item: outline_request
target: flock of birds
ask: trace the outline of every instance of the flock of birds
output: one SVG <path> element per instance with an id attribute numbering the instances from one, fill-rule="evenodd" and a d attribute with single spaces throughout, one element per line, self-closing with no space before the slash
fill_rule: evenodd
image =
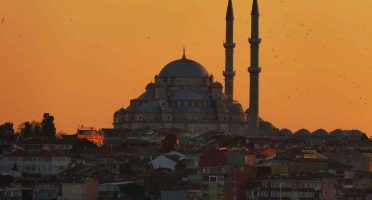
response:
<path id="1" fill-rule="evenodd" d="M 303 38 L 306 40 L 310 38 L 312 33 L 313 33 L 313 29 L 311 27 L 307 27 L 305 23 L 302 23 L 298 25 L 303 31 Z M 276 50 L 272 47 L 271 52 L 275 55 L 273 55 L 275 59 L 279 59 L 278 63 L 282 65 L 285 61 L 284 60 L 279 58 L 278 54 L 275 54 Z M 273 34 L 272 30 L 268 30 L 268 39 L 272 39 L 274 37 L 279 37 L 279 35 L 277 34 Z M 361 86 L 354 81 L 352 81 L 351 84 L 354 89 L 357 89 Z M 340 78 L 344 78 L 343 79 L 344 82 L 348 81 L 346 77 L 341 74 L 336 75 Z M 288 22 L 291 20 L 289 16 L 285 15 L 284 17 L 286 22 Z M 284 37 L 286 38 L 290 38 L 292 34 L 287 33 Z M 6 17 L 2 17 L 1 22 L 1 23 L 5 23 L 6 19 Z M 145 36 L 147 40 L 151 40 L 151 36 L 147 34 L 146 36 Z M 285 23 L 281 25 L 284 28 L 286 28 L 288 23 Z M 365 99 L 361 97 L 360 97 L 356 99 L 360 100 L 358 101 L 362 101 Z M 295 56 L 293 59 L 294 63 L 298 60 Z M 322 49 L 323 48 L 327 47 L 326 46 L 325 44 L 321 44 Z M 238 35 L 238 37 L 247 37 L 242 35 Z M 296 87 L 295 90 L 298 91 L 300 87 Z M 284 0 L 281 0 L 280 3 L 284 3 Z M 191 12 L 191 8 L 186 11 Z M 349 100 L 349 104 L 353 103 L 351 102 L 353 101 Z M 291 98 L 290 94 L 286 97 Z M 365 102 L 363 103 L 366 105 L 369 103 Z M 339 38 L 339 40 L 343 40 L 343 38 Z M 316 72 L 320 73 L 320 69 Z M 69 18 L 70 21 L 72 21 L 72 18 Z M 21 36 L 21 34 L 18 35 Z M 306 93 L 309 94 L 309 92 Z"/>

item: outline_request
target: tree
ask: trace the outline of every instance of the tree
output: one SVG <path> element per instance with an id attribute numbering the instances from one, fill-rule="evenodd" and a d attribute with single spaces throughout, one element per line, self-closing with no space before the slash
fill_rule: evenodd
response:
<path id="1" fill-rule="evenodd" d="M 41 137 L 41 125 L 39 122 L 33 121 L 32 122 L 26 121 L 19 126 L 18 131 L 19 129 L 19 134 L 22 140 L 24 140 L 30 138 L 34 138 Z"/>
<path id="2" fill-rule="evenodd" d="M 8 142 L 12 142 L 14 134 L 13 123 L 9 122 L 7 122 L 1 125 L 0 126 L 0 139 L 4 139 L 8 141 Z"/>
<path id="3" fill-rule="evenodd" d="M 48 113 L 44 113 L 43 118 L 41 123 L 36 121 L 32 121 L 32 122 L 27 121 L 23 123 L 19 126 L 19 133 L 21 137 L 21 139 L 36 138 L 46 138 L 55 137 L 56 135 L 56 130 L 54 122 L 54 117 Z"/>
<path id="4" fill-rule="evenodd" d="M 19 126 L 19 133 L 22 139 L 26 139 L 32 137 L 34 135 L 33 132 L 33 127 L 31 123 L 27 121 L 23 123 Z"/>
<path id="5" fill-rule="evenodd" d="M 45 138 L 51 137 L 55 137 L 56 133 L 56 130 L 54 122 L 54 117 L 48 113 L 44 113 L 42 122 L 41 123 L 41 130 L 40 132 L 42 137 L 47 137 Z"/>
<path id="6" fill-rule="evenodd" d="M 13 134 L 14 132 L 13 127 L 13 123 L 9 122 L 7 122 L 1 125 L 0 126 L 0 137 L 7 136 L 10 134 Z"/>

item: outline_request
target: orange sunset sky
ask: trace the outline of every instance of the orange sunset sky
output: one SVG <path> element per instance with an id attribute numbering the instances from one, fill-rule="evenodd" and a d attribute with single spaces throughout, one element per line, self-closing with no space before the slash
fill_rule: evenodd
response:
<path id="1" fill-rule="evenodd" d="M 225 16 L 227 0 L 0 0 L 0 124 L 11 120 L 15 125 L 28 120 L 41 120 L 43 112 L 48 112 L 55 116 L 57 131 L 74 132 L 79 125 L 92 126 L 97 128 L 112 127 L 112 115 L 116 109 L 127 106 L 130 99 L 135 98 L 143 92 L 144 88 L 167 63 L 181 57 L 183 44 L 187 50 L 187 57 L 202 63 L 217 80 L 223 82 L 224 54 L 223 44 L 225 31 Z M 280 128 L 288 127 L 294 131 L 304 127 L 312 130 L 323 128 L 329 131 L 336 128 L 359 129 L 372 135 L 372 22 L 372 0 L 260 0 L 261 48 L 260 116 Z M 237 73 L 235 80 L 235 96 L 246 108 L 248 104 L 249 82 L 247 68 L 249 64 L 249 44 L 251 0 L 234 0 L 235 24 L 235 69 Z"/>

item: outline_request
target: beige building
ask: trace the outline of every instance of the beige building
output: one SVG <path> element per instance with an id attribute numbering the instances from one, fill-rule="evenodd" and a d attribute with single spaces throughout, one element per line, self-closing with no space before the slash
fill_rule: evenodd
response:
<path id="1" fill-rule="evenodd" d="M 99 185 L 98 180 L 92 179 L 86 179 L 85 181 L 81 182 L 65 182 L 61 184 L 61 188 L 62 194 L 61 200 L 93 200 L 98 198 Z"/>

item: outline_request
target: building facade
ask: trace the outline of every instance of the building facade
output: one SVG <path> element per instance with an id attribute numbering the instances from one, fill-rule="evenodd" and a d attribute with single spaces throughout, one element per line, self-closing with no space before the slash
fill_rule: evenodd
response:
<path id="1" fill-rule="evenodd" d="M 9 171 L 15 170 L 14 168 L 24 173 L 33 174 L 39 174 L 43 176 L 55 175 L 67 169 L 71 161 L 71 157 L 60 153 L 54 152 L 27 152 L 19 151 L 0 157 L 0 173 L 5 173 Z"/>

